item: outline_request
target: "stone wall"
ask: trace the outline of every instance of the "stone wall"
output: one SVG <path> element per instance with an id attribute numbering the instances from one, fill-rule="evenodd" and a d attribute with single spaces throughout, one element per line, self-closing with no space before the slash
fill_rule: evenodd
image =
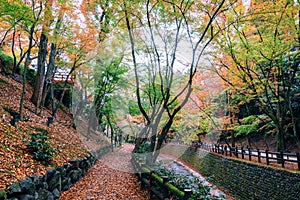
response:
<path id="1" fill-rule="evenodd" d="M 186 151 L 181 157 L 181 159 L 193 165 L 199 172 L 210 180 L 213 184 L 223 188 L 238 199 L 243 199 L 247 200 L 251 199 L 268 200 L 272 199 L 275 200 L 281 200 L 285 199 L 292 200 L 300 199 L 300 172 L 296 173 L 290 172 L 283 170 L 279 170 L 269 167 L 262 166 L 237 160 L 236 159 L 226 158 L 219 155 L 200 150 L 196 152 L 193 150 L 191 151 Z"/>
<path id="2" fill-rule="evenodd" d="M 75 184 L 81 177 L 85 176 L 87 172 L 95 163 L 98 159 L 110 151 L 111 147 L 108 146 L 93 152 L 87 157 L 81 159 L 68 161 L 70 162 L 54 169 L 49 169 L 46 171 L 46 175 L 40 176 L 39 177 L 32 175 L 19 183 L 15 183 L 10 186 L 6 191 L 0 191 L 0 200 L 19 200 L 52 200 L 60 198 L 60 193 L 67 190 Z"/>

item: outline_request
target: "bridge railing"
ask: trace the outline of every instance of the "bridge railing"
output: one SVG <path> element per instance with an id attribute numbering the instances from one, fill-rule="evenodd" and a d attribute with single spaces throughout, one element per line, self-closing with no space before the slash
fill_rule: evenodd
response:
<path id="1" fill-rule="evenodd" d="M 66 73 L 55 73 L 53 79 L 54 82 L 62 82 L 66 81 L 66 80 L 68 76 L 68 82 L 74 82 L 75 80 L 75 75 L 69 75 Z"/>

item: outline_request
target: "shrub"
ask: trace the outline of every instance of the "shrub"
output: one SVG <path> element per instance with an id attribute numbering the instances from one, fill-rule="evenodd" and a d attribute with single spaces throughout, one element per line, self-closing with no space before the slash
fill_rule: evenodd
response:
<path id="1" fill-rule="evenodd" d="M 156 166 L 155 169 L 155 173 L 159 175 L 160 176 L 166 176 L 169 178 L 169 182 L 173 184 L 175 186 L 182 191 L 185 189 L 191 189 L 192 191 L 192 196 L 188 199 L 190 200 L 203 199 L 227 199 L 223 196 L 217 197 L 213 197 L 209 195 L 210 189 L 211 191 L 211 186 L 205 185 L 203 180 L 197 177 L 190 174 L 188 175 L 178 174 L 173 170 L 167 169 L 166 167 L 162 166 Z M 177 197 L 173 198 L 176 199 L 176 198 Z"/>
<path id="2" fill-rule="evenodd" d="M 129 114 L 135 116 L 141 114 L 140 110 L 137 103 L 134 101 L 133 100 L 129 100 L 129 106 L 128 104 Z"/>
<path id="3" fill-rule="evenodd" d="M 7 85 L 9 84 L 7 81 L 0 78 L 0 84 Z"/>
<path id="4" fill-rule="evenodd" d="M 144 142 L 146 143 L 142 143 L 139 147 L 139 149 L 135 152 L 138 153 L 145 153 L 150 152 L 151 148 L 151 143 L 149 142 Z"/>
<path id="5" fill-rule="evenodd" d="M 11 56 L 7 55 L 2 51 L 0 51 L 0 66 L 1 64 L 0 69 L 2 66 L 2 69 L 6 72 L 4 73 L 10 74 L 12 72 L 13 64 L 13 58 Z"/>
<path id="6" fill-rule="evenodd" d="M 27 147 L 29 151 L 34 157 L 34 159 L 41 161 L 45 161 L 47 164 L 57 151 L 51 147 L 48 141 L 49 139 L 47 136 L 48 132 L 45 130 L 42 132 L 37 133 L 33 134 L 30 134 L 31 137 L 29 142 L 27 143 Z"/>

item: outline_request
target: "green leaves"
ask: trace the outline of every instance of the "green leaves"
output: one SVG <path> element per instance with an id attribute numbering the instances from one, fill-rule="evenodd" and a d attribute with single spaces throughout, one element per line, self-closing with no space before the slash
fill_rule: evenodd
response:
<path id="1" fill-rule="evenodd" d="M 32 13 L 29 7 L 22 2 L 21 0 L 13 1 L 9 1 L 5 0 L 1 2 L 0 11 L 0 17 L 2 16 L 4 20 L 6 20 L 10 22 L 12 24 L 14 24 L 21 20 L 25 22 L 28 21 L 33 21 L 33 16 L 30 14 Z"/>
<path id="2" fill-rule="evenodd" d="M 162 166 L 156 166 L 154 170 L 157 175 L 162 176 L 167 176 L 169 181 L 169 182 L 182 191 L 189 188 L 192 190 L 192 194 L 191 198 L 188 199 L 190 200 L 203 199 L 209 199 L 213 198 L 209 195 L 210 189 L 211 191 L 211 186 L 204 184 L 204 181 L 200 179 L 200 178 L 190 174 L 178 174 L 173 170 L 167 169 L 166 167 Z M 219 197 L 215 197 L 215 199 L 224 199 L 226 198 L 221 196 Z"/>
<path id="3" fill-rule="evenodd" d="M 49 161 L 57 151 L 51 147 L 48 141 L 49 139 L 47 135 L 48 133 L 46 130 L 42 129 L 38 129 L 39 133 L 31 134 L 30 133 L 31 138 L 29 142 L 27 143 L 27 147 L 29 150 L 33 155 L 36 160 L 42 161 L 49 162 Z"/>

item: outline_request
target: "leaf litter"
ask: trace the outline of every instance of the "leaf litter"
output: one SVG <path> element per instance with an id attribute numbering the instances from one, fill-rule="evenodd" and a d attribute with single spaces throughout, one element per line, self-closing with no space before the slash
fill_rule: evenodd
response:
<path id="1" fill-rule="evenodd" d="M 78 200 L 86 199 L 109 200 L 145 200 L 149 199 L 146 191 L 140 189 L 140 184 L 138 180 L 136 175 L 134 174 L 134 170 L 130 162 L 131 155 L 130 151 L 131 145 L 124 145 L 121 149 L 119 148 L 114 151 L 109 153 L 98 160 L 94 166 L 90 169 L 85 177 L 84 177 L 71 188 L 67 191 L 63 192 L 59 200 L 71 200 L 69 199 Z"/>

